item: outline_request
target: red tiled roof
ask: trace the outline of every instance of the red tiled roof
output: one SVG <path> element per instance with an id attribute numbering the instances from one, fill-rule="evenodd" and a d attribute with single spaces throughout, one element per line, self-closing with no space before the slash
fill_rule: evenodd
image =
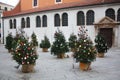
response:
<path id="1" fill-rule="evenodd" d="M 37 8 L 24 11 L 20 12 L 15 12 L 14 14 L 14 10 L 11 14 L 9 11 L 9 14 L 5 14 L 8 12 L 4 12 L 3 16 L 5 17 L 9 17 L 14 16 L 26 14 L 38 12 L 48 11 L 53 10 L 63 9 L 68 8 L 78 7 L 87 6 L 97 5 L 102 4 L 116 3 L 120 3 L 120 0 L 80 0 L 79 2 L 65 3 L 61 4 L 57 4 L 53 6 L 50 6 L 41 8 Z M 19 11 L 20 11 L 20 10 L 19 9 Z"/>
<path id="2" fill-rule="evenodd" d="M 4 11 L 3 14 L 4 17 L 8 17 L 18 15 L 16 14 L 21 12 L 20 6 L 21 7 L 20 3 L 18 3 L 18 4 L 13 10 L 9 11 Z"/>

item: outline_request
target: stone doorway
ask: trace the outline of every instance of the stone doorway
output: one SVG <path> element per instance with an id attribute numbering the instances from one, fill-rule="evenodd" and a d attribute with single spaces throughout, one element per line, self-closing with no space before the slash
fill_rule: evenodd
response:
<path id="1" fill-rule="evenodd" d="M 105 39 L 108 45 L 108 47 L 112 47 L 112 45 L 113 39 L 112 41 L 113 37 L 113 28 L 100 28 L 100 33 Z"/>
<path id="2" fill-rule="evenodd" d="M 118 42 L 119 44 L 118 40 L 119 42 L 119 35 L 118 37 L 119 33 L 119 27 L 120 23 L 115 21 L 115 20 L 112 19 L 108 17 L 104 17 L 104 18 L 99 21 L 100 22 L 93 24 L 95 25 L 95 29 L 96 35 L 99 33 L 103 35 L 103 36 L 106 40 L 108 45 L 108 47 L 113 47 L 114 46 L 118 47 L 119 46 Z"/>

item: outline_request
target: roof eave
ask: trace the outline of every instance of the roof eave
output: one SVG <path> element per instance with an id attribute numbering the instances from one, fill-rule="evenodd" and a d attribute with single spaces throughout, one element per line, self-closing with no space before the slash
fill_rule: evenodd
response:
<path id="1" fill-rule="evenodd" d="M 117 2 L 110 3 L 109 1 L 108 3 L 104 3 L 94 4 L 82 5 L 78 6 L 80 5 L 72 6 L 63 7 L 61 8 L 62 7 L 58 8 L 48 9 L 43 10 L 39 10 L 28 12 L 21 13 L 23 12 L 14 14 L 13 15 L 3 16 L 3 18 L 13 17 L 21 15 L 32 14 L 33 13 L 42 12 L 54 10 L 59 10 L 63 9 L 70 8 L 82 7 L 89 6 L 101 5 L 112 4 Z M 117 3 L 118 5 L 118 2 Z M 120 3 L 120 2 L 119 1 L 119 3 Z"/>

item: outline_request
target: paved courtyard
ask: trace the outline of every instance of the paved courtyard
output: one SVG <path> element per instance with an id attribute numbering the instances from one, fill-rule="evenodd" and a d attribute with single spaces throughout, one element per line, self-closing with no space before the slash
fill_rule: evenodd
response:
<path id="1" fill-rule="evenodd" d="M 3 44 L 0 44 L 0 80 L 120 80 L 120 48 L 112 48 L 105 54 L 105 58 L 97 58 L 96 61 L 93 62 L 91 66 L 92 68 L 92 70 L 88 71 L 81 71 L 79 68 L 79 63 L 75 63 L 72 57 L 63 59 L 58 59 L 54 56 L 49 53 L 51 52 L 43 53 L 40 48 L 38 49 L 39 59 L 37 61 L 35 68 L 35 72 L 31 73 L 22 73 L 21 71 L 21 67 L 18 69 L 14 68 L 17 64 L 12 58 L 11 54 L 5 49 Z M 68 55 L 70 55 L 73 53 L 69 52 Z M 73 67 L 74 64 L 74 69 Z"/>

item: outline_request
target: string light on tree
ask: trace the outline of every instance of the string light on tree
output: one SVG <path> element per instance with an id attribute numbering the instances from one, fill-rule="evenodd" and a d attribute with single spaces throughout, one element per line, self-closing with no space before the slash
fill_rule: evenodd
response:
<path id="1" fill-rule="evenodd" d="M 65 52 L 67 52 L 69 50 L 64 36 L 62 32 L 58 29 L 58 31 L 56 31 L 54 35 L 55 41 L 54 41 L 52 46 L 51 49 L 51 54 L 53 54 L 59 56 L 57 55 L 63 54 L 64 56 Z"/>
<path id="2" fill-rule="evenodd" d="M 38 56 L 36 53 L 35 48 L 33 48 L 33 46 L 27 41 L 28 40 L 24 38 L 26 37 L 23 36 L 19 37 L 19 38 L 16 49 L 14 50 L 13 55 L 13 59 L 17 61 L 16 62 L 19 64 L 23 64 L 21 65 L 26 64 L 35 64 L 35 60 L 39 57 Z M 33 60 L 34 60 L 34 61 L 33 62 Z"/>
<path id="3" fill-rule="evenodd" d="M 81 26 L 79 29 L 78 35 L 77 46 L 77 51 L 75 51 L 74 56 L 75 59 L 76 57 L 76 62 L 85 63 L 89 63 L 89 64 L 96 59 L 96 55 L 95 54 L 97 53 L 95 48 L 94 47 L 94 46 L 90 38 L 89 36 L 88 38 L 87 31 L 89 30 L 85 29 L 85 26 Z M 84 70 L 90 69 L 88 68 Z"/>

